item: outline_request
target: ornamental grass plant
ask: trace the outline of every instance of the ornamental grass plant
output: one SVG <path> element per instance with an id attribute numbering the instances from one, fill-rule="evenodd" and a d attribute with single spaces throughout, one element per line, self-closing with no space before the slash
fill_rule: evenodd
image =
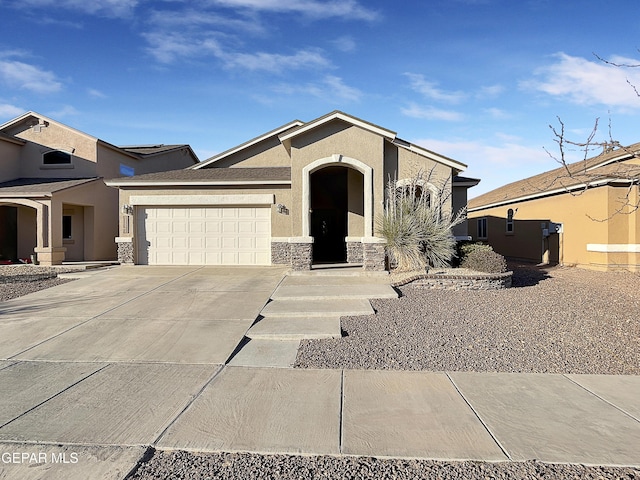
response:
<path id="1" fill-rule="evenodd" d="M 456 242 L 451 229 L 466 219 L 466 208 L 454 213 L 445 208 L 450 197 L 450 188 L 446 189 L 448 182 L 439 186 L 432 182 L 432 171 L 427 175 L 421 172 L 399 185 L 396 180 L 390 179 L 387 184 L 384 212 L 378 220 L 378 234 L 386 240 L 386 252 L 391 265 L 395 265 L 397 271 L 424 270 L 427 266 L 439 267 L 447 267 L 456 253 Z"/>

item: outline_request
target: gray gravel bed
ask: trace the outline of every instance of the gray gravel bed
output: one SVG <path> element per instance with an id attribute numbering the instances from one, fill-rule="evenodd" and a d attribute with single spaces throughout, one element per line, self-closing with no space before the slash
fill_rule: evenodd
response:
<path id="1" fill-rule="evenodd" d="M 0 301 L 4 301 L 58 285 L 72 281 L 68 279 L 61 279 L 57 278 L 58 273 L 77 271 L 78 267 L 49 267 L 30 265 L 0 265 Z"/>
<path id="2" fill-rule="evenodd" d="M 616 467 L 589 467 L 578 465 L 546 464 L 535 461 L 491 463 L 466 461 L 462 462 L 392 459 L 380 459 L 369 457 L 262 455 L 243 453 L 227 453 L 199 454 L 180 451 L 170 452 L 156 451 L 151 459 L 141 465 L 131 478 L 136 480 L 167 479 L 211 480 L 216 479 L 295 479 L 299 480 L 316 479 L 336 480 L 341 479 L 395 479 L 399 480 L 430 479 L 578 479 L 640 479 L 640 469 Z"/>
<path id="3" fill-rule="evenodd" d="M 597 272 L 574 268 L 556 267 L 545 271 L 525 266 L 514 266 L 513 288 L 490 291 L 462 291 L 417 289 L 410 286 L 401 287 L 402 298 L 389 300 L 372 300 L 376 315 L 343 317 L 341 321 L 344 338 L 302 341 L 295 366 L 305 368 L 381 369 L 448 371 L 556 373 L 597 374 L 640 374 L 640 276 L 632 273 Z"/>

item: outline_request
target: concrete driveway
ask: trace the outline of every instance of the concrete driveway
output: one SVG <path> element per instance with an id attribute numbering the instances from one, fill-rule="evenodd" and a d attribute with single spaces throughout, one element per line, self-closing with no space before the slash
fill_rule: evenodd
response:
<path id="1" fill-rule="evenodd" d="M 114 268 L 76 281 L 5 302 L 0 304 L 0 359 L 78 362 L 162 362 L 186 364 L 224 364 L 285 274 L 282 268 L 210 267 L 149 267 L 137 266 Z"/>
<path id="2" fill-rule="evenodd" d="M 0 479 L 81 478 L 123 478 L 142 456 L 147 445 L 153 444 L 222 368 L 285 274 L 285 269 L 266 267 L 135 267 L 113 268 L 49 289 L 0 303 Z"/>

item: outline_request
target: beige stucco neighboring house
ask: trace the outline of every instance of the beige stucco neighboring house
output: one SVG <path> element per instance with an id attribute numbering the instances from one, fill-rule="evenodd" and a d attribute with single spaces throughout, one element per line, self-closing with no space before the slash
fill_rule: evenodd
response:
<path id="1" fill-rule="evenodd" d="M 117 191 L 106 186 L 103 179 L 187 167 L 198 163 L 197 157 L 188 145 L 154 145 L 118 147 L 34 112 L 28 112 L 0 126 L 0 261 L 15 261 L 33 256 L 43 265 L 59 264 L 66 261 L 116 260 L 117 254 L 113 239 L 118 234 L 119 212 Z"/>
<path id="2" fill-rule="evenodd" d="M 640 176 L 640 143 L 626 147 L 610 150 L 596 156 L 503 186 L 469 201 L 469 232 L 473 239 L 489 243 L 498 252 L 508 257 L 541 263 L 556 263 L 600 270 L 613 270 L 620 269 L 640 271 L 640 201 L 638 180 Z"/>
<path id="3" fill-rule="evenodd" d="M 109 180 L 106 184 L 119 188 L 121 209 L 130 214 L 122 218 L 118 245 L 120 261 L 137 264 L 258 265 L 283 264 L 299 270 L 309 269 L 314 262 L 362 264 L 365 269 L 380 270 L 386 268 L 383 241 L 376 234 L 376 218 L 382 213 L 387 180 L 406 180 L 419 172 L 429 172 L 433 190 L 443 186 L 446 197 L 445 206 L 449 209 L 466 206 L 467 189 L 479 181 L 457 177 L 466 165 L 400 139 L 394 132 L 339 111 L 335 111 L 309 122 L 293 121 L 228 150 L 188 169 Z M 456 227 L 455 235 L 467 238 L 466 223 Z"/>

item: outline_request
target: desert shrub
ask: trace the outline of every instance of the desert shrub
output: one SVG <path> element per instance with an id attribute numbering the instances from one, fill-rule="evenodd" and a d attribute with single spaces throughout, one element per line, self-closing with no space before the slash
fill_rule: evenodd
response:
<path id="1" fill-rule="evenodd" d="M 457 267 L 461 267 L 462 263 L 468 254 L 473 251 L 478 249 L 490 251 L 493 251 L 493 248 L 489 245 L 484 243 L 478 242 L 474 242 L 466 240 L 462 241 L 459 241 L 456 246 L 456 253 L 454 258 L 452 262 L 452 266 Z"/>
<path id="2" fill-rule="evenodd" d="M 462 260 L 461 267 L 477 271 L 489 273 L 502 273 L 507 271 L 507 266 L 505 258 L 501 255 L 493 251 L 493 250 L 489 245 L 489 248 L 473 248 Z"/>
<path id="3" fill-rule="evenodd" d="M 386 240 L 386 250 L 390 263 L 396 265 L 398 270 L 419 270 L 428 265 L 439 267 L 448 266 L 451 258 L 455 256 L 456 241 L 450 229 L 464 220 L 466 211 L 462 210 L 454 214 L 444 213 L 443 208 L 448 196 L 444 185 L 435 192 L 424 188 L 429 182 L 431 175 L 427 177 L 420 173 L 399 189 L 395 180 L 390 180 L 387 185 L 385 206 L 382 216 L 378 220 L 378 234 Z"/>

